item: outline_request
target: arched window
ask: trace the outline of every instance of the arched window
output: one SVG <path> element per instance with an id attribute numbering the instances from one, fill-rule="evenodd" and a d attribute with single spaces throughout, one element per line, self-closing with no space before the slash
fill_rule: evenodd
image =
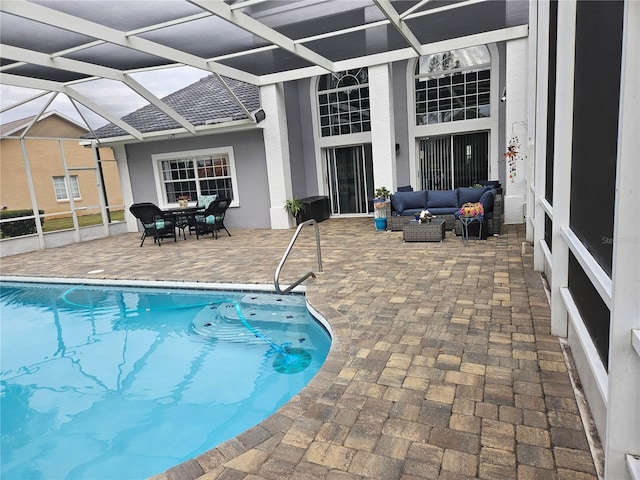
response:
<path id="1" fill-rule="evenodd" d="M 488 48 L 483 45 L 463 49 L 444 52 L 422 57 L 418 60 L 414 74 L 415 84 L 416 126 L 479 118 L 490 116 L 490 72 L 491 60 Z"/>
<path id="2" fill-rule="evenodd" d="M 320 78 L 318 86 L 318 101 L 321 133 L 322 137 L 362 132 L 371 130 L 368 79 L 368 72 L 367 67 L 324 75 Z"/>

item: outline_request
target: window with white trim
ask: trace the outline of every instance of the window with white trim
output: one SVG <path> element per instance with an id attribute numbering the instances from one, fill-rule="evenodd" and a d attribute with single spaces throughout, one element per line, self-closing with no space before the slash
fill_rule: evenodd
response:
<path id="1" fill-rule="evenodd" d="M 220 198 L 232 198 L 232 205 L 238 205 L 238 198 L 233 186 L 237 184 L 232 148 L 229 147 L 224 149 L 212 149 L 184 152 L 175 152 L 153 156 L 156 166 L 166 204 L 172 204 L 177 203 L 179 197 L 187 197 L 192 201 L 196 201 L 200 195 L 216 195 Z"/>
<path id="2" fill-rule="evenodd" d="M 488 117 L 490 116 L 490 79 L 491 57 L 487 47 L 482 45 L 473 47 L 445 52 L 421 57 L 417 62 L 414 76 L 415 90 L 416 125 L 424 125 Z"/>
<path id="3" fill-rule="evenodd" d="M 65 176 L 54 176 L 53 179 L 54 189 L 57 202 L 58 201 L 68 201 L 69 199 L 68 191 Z M 69 176 L 71 183 L 71 188 L 73 195 L 74 200 L 78 200 L 81 198 L 80 193 L 78 177 L 77 175 L 71 175 Z"/>
<path id="4" fill-rule="evenodd" d="M 327 74 L 320 77 L 318 85 L 318 101 L 321 135 L 323 137 L 371 131 L 368 74 L 368 68 L 362 68 Z"/>

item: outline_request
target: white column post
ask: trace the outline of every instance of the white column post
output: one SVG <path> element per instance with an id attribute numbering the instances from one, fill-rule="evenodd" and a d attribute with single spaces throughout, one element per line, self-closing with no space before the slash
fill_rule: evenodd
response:
<path id="1" fill-rule="evenodd" d="M 640 129 L 640 116 L 638 112 L 640 101 L 637 82 L 640 75 L 640 63 L 636 48 L 640 43 L 640 1 L 625 2 L 624 26 L 622 58 L 619 125 L 614 236 L 613 240 L 612 303 L 610 325 L 609 362 L 608 374 L 609 382 L 605 452 L 605 478 L 612 479 L 629 478 L 625 455 L 640 455 L 640 352 L 636 352 L 632 345 L 632 329 L 640 329 L 640 237 L 640 224 L 637 220 L 637 204 L 640 193 L 640 164 L 637 153 L 638 133 Z"/>
<path id="2" fill-rule="evenodd" d="M 504 152 L 513 132 L 518 137 L 520 145 L 519 152 L 528 156 L 527 100 L 528 51 L 527 46 L 527 39 L 517 39 L 506 42 L 506 112 L 505 131 L 506 137 L 502 147 Z M 509 164 L 505 161 L 506 173 L 506 180 L 504 200 L 505 215 L 503 220 L 508 224 L 524 223 L 524 206 L 527 188 L 526 160 L 518 159 L 516 163 L 516 175 L 510 179 Z"/>
<path id="3" fill-rule="evenodd" d="M 136 218 L 130 213 L 129 208 L 134 202 L 133 197 L 133 192 L 128 164 L 128 159 L 126 153 L 125 145 L 117 145 L 112 147 L 114 157 L 117 163 L 117 166 L 125 210 L 124 209 L 125 215 L 124 216 L 128 232 L 138 232 L 138 223 Z"/>
<path id="4" fill-rule="evenodd" d="M 395 129 L 394 125 L 391 69 L 389 64 L 385 64 L 368 67 L 369 81 L 371 128 L 373 163 L 374 189 L 385 185 L 391 192 L 395 191 L 397 186 L 396 171 L 395 142 Z"/>
<path id="5" fill-rule="evenodd" d="M 571 169 L 572 147 L 571 143 L 573 122 L 573 99 L 575 45 L 576 0 L 558 1 L 558 25 L 563 27 L 558 29 L 557 45 L 556 108 L 554 136 L 553 208 L 552 249 L 551 312 L 551 332 L 555 335 L 566 337 L 568 333 L 567 312 L 560 291 L 568 286 L 569 249 L 561 234 L 561 228 L 569 226 L 570 214 Z"/>
<path id="6" fill-rule="evenodd" d="M 532 127 L 533 131 L 535 148 L 533 154 L 534 173 L 533 224 L 534 270 L 539 271 L 544 271 L 545 259 L 542 243 L 544 241 L 546 212 L 542 205 L 546 195 L 545 181 L 546 177 L 547 133 L 548 114 L 547 110 L 549 90 L 548 92 L 549 58 L 550 6 L 548 1 L 530 2 L 530 12 L 535 11 L 537 29 L 535 42 L 537 46 L 536 53 L 535 70 L 530 74 L 535 76 L 536 100 L 535 98 L 534 113 L 535 123 Z M 530 17 L 534 14 L 530 13 Z"/>
<path id="7" fill-rule="evenodd" d="M 527 41 L 528 56 L 527 93 L 527 135 L 528 157 L 526 162 L 526 193 L 525 200 L 526 208 L 525 219 L 526 241 L 533 243 L 535 228 L 534 230 L 535 210 L 535 178 L 536 164 L 535 166 L 536 152 L 535 131 L 536 127 L 537 87 L 537 64 L 538 60 L 537 49 L 538 23 L 537 6 L 537 2 L 529 2 L 529 35 Z"/>
<path id="8" fill-rule="evenodd" d="M 263 129 L 270 203 L 270 220 L 272 229 L 288 229 L 295 225 L 295 222 L 284 208 L 284 201 L 292 198 L 293 192 L 291 178 L 291 171 L 284 94 L 282 84 L 273 84 L 260 87 L 262 109 L 266 112 L 266 119 L 261 123 Z"/>

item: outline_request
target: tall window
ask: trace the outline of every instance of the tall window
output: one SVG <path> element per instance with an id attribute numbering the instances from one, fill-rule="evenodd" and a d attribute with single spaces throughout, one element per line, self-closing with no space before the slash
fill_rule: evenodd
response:
<path id="1" fill-rule="evenodd" d="M 53 181 L 56 200 L 61 201 L 65 201 L 69 200 L 68 190 L 64 176 L 54 176 Z M 78 179 L 78 175 L 70 175 L 71 184 L 71 188 L 73 195 L 74 200 L 80 199 L 80 192 Z"/>
<path id="2" fill-rule="evenodd" d="M 486 117 L 490 117 L 490 54 L 486 46 L 477 46 L 464 49 L 445 52 L 421 57 L 417 63 L 414 77 L 415 83 L 416 125 L 422 125 L 433 124 Z"/>
<path id="3" fill-rule="evenodd" d="M 220 198 L 232 198 L 232 205 L 238 205 L 238 199 L 233 187 L 236 182 L 235 167 L 231 148 L 225 149 L 214 149 L 185 152 L 176 152 L 168 154 L 153 155 L 161 182 L 166 204 L 177 203 L 178 197 L 186 196 L 195 202 L 200 195 L 216 195 Z"/>
<path id="4" fill-rule="evenodd" d="M 367 67 L 324 75 L 320 78 L 318 88 L 318 99 L 321 133 L 322 137 L 371 131 L 368 77 Z"/>

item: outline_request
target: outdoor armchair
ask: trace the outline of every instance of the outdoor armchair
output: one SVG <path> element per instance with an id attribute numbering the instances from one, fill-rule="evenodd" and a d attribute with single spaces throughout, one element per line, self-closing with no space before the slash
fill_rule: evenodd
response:
<path id="1" fill-rule="evenodd" d="M 161 238 L 173 238 L 177 242 L 175 217 L 170 213 L 164 212 L 156 205 L 152 203 L 137 203 L 130 206 L 130 211 L 140 222 L 144 230 L 141 239 L 141 248 L 148 235 L 154 237 L 154 242 L 161 246 Z"/>
<path id="2" fill-rule="evenodd" d="M 211 232 L 216 240 L 218 237 L 218 231 L 224 229 L 230 237 L 231 235 L 225 226 L 224 223 L 226 212 L 231 202 L 231 199 L 222 198 L 212 201 L 202 214 L 198 213 L 195 217 L 195 228 L 197 237 Z"/>

